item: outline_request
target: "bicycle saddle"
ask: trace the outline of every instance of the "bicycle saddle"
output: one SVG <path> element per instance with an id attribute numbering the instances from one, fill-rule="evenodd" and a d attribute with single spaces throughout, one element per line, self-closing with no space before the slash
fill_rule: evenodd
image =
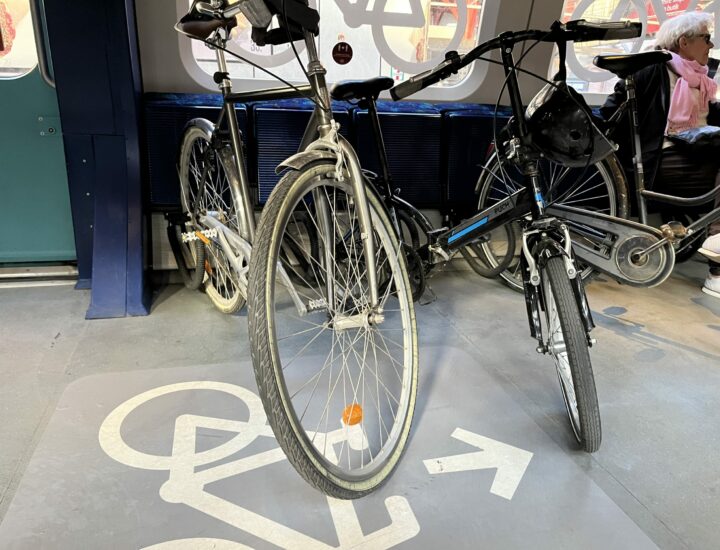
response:
<path id="1" fill-rule="evenodd" d="M 201 40 L 205 40 L 216 30 L 220 28 L 225 27 L 228 32 L 237 25 L 237 21 L 235 17 L 228 19 L 217 19 L 192 11 L 181 18 L 177 26 L 181 31 L 193 37 Z"/>
<path id="2" fill-rule="evenodd" d="M 624 79 L 638 71 L 648 66 L 669 61 L 672 58 L 669 52 L 661 50 L 647 52 L 623 55 L 614 55 L 596 56 L 593 60 L 593 64 L 599 68 L 610 71 L 622 79 Z"/>
<path id="3" fill-rule="evenodd" d="M 331 97 L 336 100 L 346 100 L 372 98 L 373 100 L 378 98 L 380 92 L 392 88 L 394 82 L 393 78 L 381 76 L 362 81 L 344 81 L 336 83 L 331 90 Z"/>

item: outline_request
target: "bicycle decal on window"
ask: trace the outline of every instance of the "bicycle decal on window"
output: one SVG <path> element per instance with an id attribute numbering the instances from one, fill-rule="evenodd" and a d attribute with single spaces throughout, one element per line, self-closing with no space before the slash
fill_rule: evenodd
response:
<path id="1" fill-rule="evenodd" d="M 449 50 L 468 51 L 477 44 L 483 15 L 484 0 L 311 0 L 310 5 L 318 10 L 322 17 L 321 34 L 318 40 L 321 52 L 330 53 L 340 34 L 354 49 L 353 77 L 372 76 L 382 73 L 400 80 L 433 67 Z M 238 16 L 238 26 L 233 32 L 234 49 L 245 58 L 266 68 L 279 68 L 283 77 L 302 77 L 292 49 L 287 43 L 281 46 L 256 46 L 250 38 L 251 27 L 243 16 Z M 258 71 L 233 63 L 232 72 L 233 77 L 270 78 Z M 203 63 L 211 61 L 211 57 L 201 43 L 193 46 L 194 57 L 206 72 L 210 67 L 203 67 Z M 444 85 L 455 85 L 464 79 L 464 74 Z M 328 62 L 329 80 L 333 82 L 333 64 Z M 298 41 L 296 48 L 299 53 L 304 50 L 304 45 Z M 344 72 L 339 72 L 339 77 L 347 78 Z"/>

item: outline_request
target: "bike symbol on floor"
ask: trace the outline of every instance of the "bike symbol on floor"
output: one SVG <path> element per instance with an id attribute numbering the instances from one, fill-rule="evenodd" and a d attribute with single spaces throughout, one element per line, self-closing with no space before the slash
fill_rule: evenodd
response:
<path id="1" fill-rule="evenodd" d="M 416 536 L 421 529 L 406 497 L 390 496 L 385 501 L 391 525 L 364 535 L 352 502 L 326 497 L 339 544 L 335 547 L 208 492 L 205 487 L 214 482 L 252 471 L 285 460 L 284 452 L 278 447 L 198 471 L 199 467 L 222 460 L 242 450 L 260 437 L 274 438 L 271 428 L 266 421 L 261 401 L 257 395 L 243 387 L 226 383 L 207 381 L 199 381 L 166 385 L 144 392 L 122 403 L 109 414 L 100 428 L 99 442 L 106 454 L 115 460 L 130 467 L 151 470 L 168 470 L 168 480 L 160 487 L 159 494 L 166 502 L 184 504 L 279 547 L 310 549 L 351 548 L 380 550 L 390 548 Z M 229 394 L 243 401 L 249 412 L 247 421 L 239 421 L 187 414 L 176 417 L 171 456 L 146 454 L 131 447 L 123 440 L 121 429 L 125 418 L 139 406 L 155 398 L 177 392 L 192 390 L 212 390 Z M 156 550 L 167 550 L 191 547 L 202 549 L 230 550 L 247 549 L 245 545 L 227 540 L 208 538 L 196 538 L 168 541 L 146 548 Z M 219 446 L 197 453 L 196 438 L 199 428 L 221 430 L 235 434 L 232 439 Z M 333 444 L 341 441 L 344 429 L 317 436 L 327 437 Z M 355 438 L 349 445 L 363 445 L 362 438 Z"/>

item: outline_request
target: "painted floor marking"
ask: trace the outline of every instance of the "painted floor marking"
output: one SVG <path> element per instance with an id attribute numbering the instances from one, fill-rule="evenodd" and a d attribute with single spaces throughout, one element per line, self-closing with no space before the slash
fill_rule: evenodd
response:
<path id="1" fill-rule="evenodd" d="M 450 473 L 493 468 L 498 469 L 489 492 L 507 499 L 511 500 L 531 460 L 533 453 L 457 427 L 451 436 L 482 450 L 473 452 L 426 460 L 422 461 L 430 474 Z"/>
<path id="2" fill-rule="evenodd" d="M 144 392 L 122 403 L 107 416 L 99 431 L 99 442 L 106 454 L 118 462 L 135 468 L 169 471 L 169 479 L 159 488 L 159 494 L 166 502 L 184 504 L 246 532 L 282 548 L 327 550 L 334 547 L 236 504 L 208 493 L 205 489 L 206 484 L 243 474 L 286 459 L 280 447 L 196 472 L 196 467 L 221 460 L 243 449 L 259 437 L 274 437 L 267 423 L 261 401 L 257 395 L 242 386 L 210 381 L 200 381 L 167 385 Z M 181 391 L 214 390 L 232 395 L 243 401 L 249 411 L 248 421 L 237 421 L 189 414 L 177 416 L 175 423 L 171 456 L 148 455 L 128 446 L 122 438 L 121 429 L 124 419 L 140 405 L 157 397 Z M 384 550 L 415 537 L 421 529 L 407 499 L 400 496 L 390 496 L 384 502 L 390 518 L 389 525 L 365 536 L 352 502 L 326 497 L 339 543 L 336 548 L 352 548 L 374 550 Z M 226 550 L 245 550 L 247 546 L 231 541 L 209 538 L 171 540 L 150 546 L 145 550 L 170 550 L 187 547 Z M 196 453 L 196 440 L 198 428 L 221 430 L 236 434 L 232 439 L 214 448 Z M 319 436 L 336 443 L 348 437 L 346 430 L 336 430 Z"/>

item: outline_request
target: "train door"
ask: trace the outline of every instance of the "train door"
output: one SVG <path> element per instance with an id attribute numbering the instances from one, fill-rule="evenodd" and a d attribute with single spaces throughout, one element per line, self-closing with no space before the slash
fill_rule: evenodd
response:
<path id="1" fill-rule="evenodd" d="M 50 63 L 46 45 L 41 0 L 1 0 L 0 8 L 0 263 L 66 262 L 75 260 L 76 256 L 63 144 L 57 100 L 52 80 Z"/>

